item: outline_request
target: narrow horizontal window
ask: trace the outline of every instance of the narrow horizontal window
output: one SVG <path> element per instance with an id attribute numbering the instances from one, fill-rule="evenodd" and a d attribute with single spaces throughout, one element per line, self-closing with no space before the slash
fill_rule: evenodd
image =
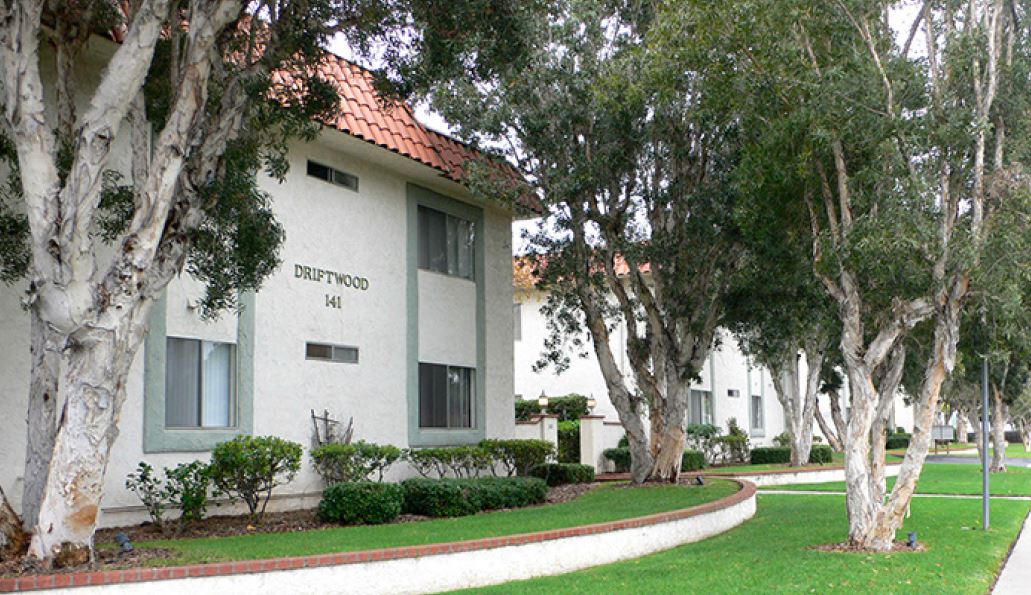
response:
<path id="1" fill-rule="evenodd" d="M 350 363 L 357 364 L 359 361 L 359 351 L 358 347 L 326 344 L 308 342 L 306 345 L 305 357 L 310 360 L 329 361 L 341 363 Z"/>
<path id="2" fill-rule="evenodd" d="M 740 391 L 737 389 L 728 389 L 727 394 L 728 392 L 728 397 L 733 398 L 739 398 L 740 396 Z"/>
<path id="3" fill-rule="evenodd" d="M 312 161 L 307 161 L 307 174 L 311 176 L 336 185 L 344 187 L 357 192 L 359 187 L 359 181 L 358 177 L 352 174 L 323 165 Z"/>

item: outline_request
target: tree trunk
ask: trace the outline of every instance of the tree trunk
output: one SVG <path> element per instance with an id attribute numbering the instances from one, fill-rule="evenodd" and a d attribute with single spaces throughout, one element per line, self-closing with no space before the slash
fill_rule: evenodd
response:
<path id="1" fill-rule="evenodd" d="M 676 483 L 681 469 L 682 459 L 686 444 L 685 422 L 690 385 L 675 378 L 665 383 L 667 395 L 661 402 L 661 423 L 652 425 L 653 435 L 652 434 L 653 464 L 648 477 L 653 480 Z M 657 412 L 652 411 L 652 416 Z"/>
<path id="2" fill-rule="evenodd" d="M 31 357 L 30 387 L 27 416 L 25 469 L 21 508 L 25 531 L 31 531 L 36 524 L 50 465 L 57 430 L 56 423 L 56 414 L 58 406 L 58 377 L 60 366 L 59 348 L 64 338 L 52 336 L 47 332 L 47 326 L 35 309 L 30 309 Z"/>
<path id="3" fill-rule="evenodd" d="M 778 398 L 783 408 L 786 430 L 791 440 L 790 466 L 802 466 L 808 464 L 812 446 L 813 428 L 816 406 L 816 397 L 819 386 L 819 373 L 822 362 L 822 353 L 814 349 L 811 354 L 807 351 L 807 357 L 813 360 L 809 363 L 805 386 L 801 387 L 801 377 L 798 352 L 794 350 L 785 353 L 782 357 L 770 358 L 765 362 L 771 372 Z"/>
<path id="4" fill-rule="evenodd" d="M 0 488 L 0 561 L 13 559 L 24 553 L 29 541 L 29 534 L 23 529 L 21 520 L 10 505 L 1 486 Z"/>
<path id="5" fill-rule="evenodd" d="M 1026 452 L 1031 452 L 1031 424 L 1025 423 L 1021 423 L 1019 426 L 1019 432 Z"/>
<path id="6" fill-rule="evenodd" d="M 844 448 L 842 443 L 837 434 L 829 425 L 823 415 L 818 405 L 814 411 L 814 417 L 822 433 L 833 450 L 838 453 L 843 452 Z"/>
<path id="7" fill-rule="evenodd" d="M 112 446 L 118 434 L 117 423 L 126 394 L 125 385 L 131 364 L 145 334 L 145 322 L 154 301 L 145 297 L 126 310 L 117 310 L 82 334 L 63 355 L 59 391 L 63 405 L 48 476 L 29 550 L 31 556 L 45 560 L 55 560 L 58 565 L 77 565 L 88 561 L 92 555 L 93 535 L 99 514 L 105 473 Z"/>
<path id="8" fill-rule="evenodd" d="M 967 443 L 967 421 L 965 416 L 962 411 L 957 411 L 957 418 L 956 439 L 957 443 Z"/>
<path id="9" fill-rule="evenodd" d="M 1005 426 L 1008 420 L 1008 412 L 998 387 L 993 386 L 992 413 L 990 421 L 991 438 L 993 450 L 990 472 L 1003 472 L 1007 471 L 1006 462 L 1006 456 L 1007 442 L 1005 436 Z"/>

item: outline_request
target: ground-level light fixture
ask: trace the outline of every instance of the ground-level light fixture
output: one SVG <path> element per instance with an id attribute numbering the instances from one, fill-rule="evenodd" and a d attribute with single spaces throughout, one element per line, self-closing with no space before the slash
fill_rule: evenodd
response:
<path id="1" fill-rule="evenodd" d="M 128 536 L 124 533 L 119 533 L 115 536 L 115 540 L 120 547 L 120 551 L 124 554 L 129 553 L 133 551 L 133 546 Z"/>
<path id="2" fill-rule="evenodd" d="M 908 532 L 908 538 L 907 545 L 912 549 L 916 549 L 917 545 L 917 532 Z"/>
<path id="3" fill-rule="evenodd" d="M 704 486 L 705 482 L 703 476 L 699 475 L 695 477 L 695 484 L 700 486 Z"/>
<path id="4" fill-rule="evenodd" d="M 538 399 L 538 404 L 541 410 L 542 415 L 547 412 L 547 407 L 549 403 L 549 399 L 543 390 L 542 391 Z"/>

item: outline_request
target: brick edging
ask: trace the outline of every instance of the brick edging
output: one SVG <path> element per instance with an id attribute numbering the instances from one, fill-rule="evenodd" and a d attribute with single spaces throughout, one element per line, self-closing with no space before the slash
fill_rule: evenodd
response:
<path id="1" fill-rule="evenodd" d="M 21 576 L 0 579 L 0 593 L 28 591 L 55 588 L 115 584 L 264 572 L 392 560 L 498 548 L 642 527 L 681 520 L 725 509 L 746 501 L 756 495 L 757 485 L 745 480 L 728 478 L 741 486 L 738 491 L 721 499 L 689 508 L 620 520 L 568 528 L 465 541 L 305 556 L 169 567 L 124 569 Z"/>

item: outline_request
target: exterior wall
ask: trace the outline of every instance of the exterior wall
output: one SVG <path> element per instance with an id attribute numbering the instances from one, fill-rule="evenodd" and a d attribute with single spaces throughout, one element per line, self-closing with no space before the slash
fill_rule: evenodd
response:
<path id="1" fill-rule="evenodd" d="M 703 367 L 700 379 L 692 386 L 698 390 L 713 391 L 713 421 L 725 431 L 727 422 L 733 417 L 750 434 L 752 445 L 767 445 L 772 443 L 772 438 L 784 431 L 783 414 L 767 370 L 749 363 L 730 334 L 720 331 L 717 345 Z M 574 352 L 569 353 L 570 367 L 559 375 L 550 369 L 534 372 L 533 365 L 539 357 L 548 333 L 546 317 L 540 310 L 546 298 L 540 291 L 518 293 L 516 300 L 520 302 L 521 338 L 515 342 L 515 392 L 518 398 L 535 399 L 542 392 L 550 396 L 578 393 L 595 397 L 597 405 L 593 413 L 612 421 L 619 421 L 616 412 L 608 397 L 608 392 L 589 341 L 583 347 L 584 356 Z M 629 378 L 633 375 L 626 360 L 624 329 L 620 326 L 613 332 L 612 343 L 613 353 L 623 373 Z M 752 394 L 762 396 L 764 429 L 752 432 L 750 399 Z M 623 434 L 619 432 L 606 432 L 608 447 L 613 446 Z M 739 391 L 737 397 L 729 396 L 731 390 Z"/>
<path id="2" fill-rule="evenodd" d="M 107 472 L 101 525 L 123 524 L 145 518 L 136 497 L 124 489 L 125 476 L 143 459 L 158 468 L 208 456 L 211 445 L 236 433 L 278 436 L 309 447 L 313 436 L 311 409 L 345 422 L 353 416 L 356 439 L 410 446 L 411 404 L 418 402 L 408 378 L 415 357 L 477 367 L 476 431 L 471 435 L 438 430 L 438 443 L 457 443 L 485 436 L 511 436 L 514 431 L 512 356 L 511 212 L 495 206 L 475 203 L 461 186 L 443 179 L 429 168 L 339 132 L 327 130 L 317 141 L 291 146 L 289 172 L 284 182 L 261 180 L 287 236 L 281 252 L 282 264 L 256 295 L 241 296 L 242 314 L 226 313 L 213 322 L 204 322 L 193 305 L 204 289 L 186 274 L 174 281 L 155 310 L 152 332 L 134 360 L 118 437 Z M 237 343 L 238 427 L 232 430 L 168 430 L 163 427 L 164 355 L 165 335 Z M 0 414 L 8 421 L 0 432 L 0 484 L 18 505 L 24 456 L 24 421 L 29 373 L 28 317 L 18 304 L 26 285 L 0 286 L 0 333 L 8 342 L 0 360 Z M 474 211 L 478 216 L 476 282 L 412 270 L 411 238 L 418 228 L 410 224 L 412 187 L 456 208 Z M 301 472 L 293 482 L 277 491 L 277 508 L 309 503 L 322 488 L 306 451 Z M 306 341 L 358 347 L 359 364 L 306 360 Z M 360 177 L 359 193 L 306 175 L 308 158 Z M 368 279 L 366 290 L 302 278 L 297 266 L 323 269 Z M 394 480 L 412 473 L 399 465 L 389 473 Z M 412 310 L 410 278 L 415 276 L 418 299 Z M 409 351 L 413 325 L 417 351 Z M 245 344 L 253 345 L 253 358 L 247 358 Z M 339 296 L 339 309 L 328 298 Z M 249 373 L 251 388 L 243 386 Z"/>

